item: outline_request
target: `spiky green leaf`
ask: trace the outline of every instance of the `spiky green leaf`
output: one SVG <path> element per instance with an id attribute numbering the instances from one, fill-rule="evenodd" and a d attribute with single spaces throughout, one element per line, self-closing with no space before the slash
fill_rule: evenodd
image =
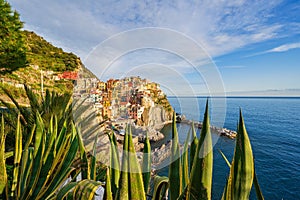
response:
<path id="1" fill-rule="evenodd" d="M 176 124 L 176 114 L 174 111 L 173 115 L 172 130 L 172 141 L 171 154 L 170 159 L 171 157 L 171 163 L 169 166 L 169 180 L 171 184 L 170 185 L 170 199 L 172 200 L 176 199 L 180 196 L 182 189 L 182 169 L 180 155 L 179 143 L 178 138 L 178 134 Z"/>
<path id="2" fill-rule="evenodd" d="M 67 197 L 68 194 L 74 189 L 77 184 L 76 182 L 71 182 L 69 183 L 62 188 L 58 193 L 56 197 L 56 199 L 60 200 L 61 199 L 65 199 L 63 198 Z"/>
<path id="3" fill-rule="evenodd" d="M 145 194 L 146 192 L 147 194 L 150 181 L 151 171 L 151 147 L 148 135 L 147 133 L 144 143 L 143 155 L 142 168 L 142 172 L 144 188 Z"/>
<path id="4" fill-rule="evenodd" d="M 4 118 L 2 114 L 1 120 L 1 124 L 0 139 L 0 193 L 1 195 L 6 186 L 7 182 L 7 177 L 5 161 L 5 140 L 4 123 Z"/>
<path id="5" fill-rule="evenodd" d="M 223 199 L 239 199 L 243 200 L 245 199 L 249 199 L 249 197 L 252 186 L 254 175 L 254 166 L 252 150 L 249 138 L 245 127 L 243 117 L 240 109 L 240 117 L 237 134 L 236 141 L 235 149 L 233 159 L 231 166 L 230 173 L 227 184 L 226 189 L 224 193 Z"/>
<path id="6" fill-rule="evenodd" d="M 262 191 L 258 182 L 257 176 L 255 170 L 254 171 L 254 179 L 253 181 L 256 193 L 256 196 L 258 200 L 264 200 L 264 195 L 263 197 Z"/>
<path id="7" fill-rule="evenodd" d="M 111 188 L 113 196 L 116 196 L 117 190 L 119 186 L 120 172 L 119 154 L 116 139 L 114 134 L 113 132 L 110 134 L 108 134 L 110 142 L 110 167 L 111 185 L 112 188 Z"/>
<path id="8" fill-rule="evenodd" d="M 199 142 L 197 137 L 196 134 L 194 122 L 192 124 L 192 140 L 190 148 L 190 171 L 191 171 L 193 163 L 193 162 L 195 155 L 198 143 Z"/>
<path id="9" fill-rule="evenodd" d="M 13 197 L 17 195 L 17 187 L 19 176 L 19 172 L 20 162 L 22 155 L 22 133 L 20 121 L 20 115 L 18 115 L 17 126 L 15 136 L 15 143 L 14 160 L 14 165 L 13 176 L 13 180 L 11 188 L 11 197 Z"/>
<path id="10" fill-rule="evenodd" d="M 111 183 L 110 170 L 111 169 L 107 168 L 106 173 L 106 181 L 105 188 L 104 199 L 109 200 L 113 200 L 113 195 L 111 189 Z"/>
<path id="11" fill-rule="evenodd" d="M 190 182 L 188 190 L 189 199 L 211 199 L 212 172 L 213 168 L 213 162 L 212 141 L 210 129 L 210 125 L 208 105 L 208 101 L 207 99 L 202 129 L 199 141 L 194 159 L 190 177 Z"/>
<path id="12" fill-rule="evenodd" d="M 128 128 L 126 128 L 125 136 L 124 137 L 123 146 L 122 161 L 121 172 L 119 182 L 119 188 L 115 199 L 118 200 L 129 200 L 129 182 L 128 184 L 129 175 L 128 170 L 129 172 L 128 159 L 129 159 L 128 144 L 129 137 Z"/>
<path id="13" fill-rule="evenodd" d="M 129 195 L 129 199 L 134 200 L 146 200 L 146 198 L 144 190 L 143 180 L 139 162 L 138 161 L 134 147 L 133 140 L 132 141 L 131 127 L 129 127 L 128 149 L 129 155 L 128 163 L 129 169 Z"/>
<path id="14" fill-rule="evenodd" d="M 154 177 L 154 181 L 153 198 L 151 199 L 156 200 L 164 200 L 167 195 L 168 190 L 169 186 L 169 178 L 164 176 L 163 177 L 157 176 Z"/>
<path id="15" fill-rule="evenodd" d="M 97 145 L 98 133 L 95 137 L 93 148 L 93 150 L 90 162 L 90 171 L 91 169 L 90 175 L 90 179 L 97 181 L 96 180 L 96 147 Z"/>
<path id="16" fill-rule="evenodd" d="M 190 136 L 191 130 L 189 130 L 189 131 L 186 138 L 184 145 L 182 156 L 182 176 L 183 174 L 182 181 L 182 188 L 185 188 L 189 183 L 189 168 L 188 164 L 189 166 L 188 153 L 188 148 Z"/>

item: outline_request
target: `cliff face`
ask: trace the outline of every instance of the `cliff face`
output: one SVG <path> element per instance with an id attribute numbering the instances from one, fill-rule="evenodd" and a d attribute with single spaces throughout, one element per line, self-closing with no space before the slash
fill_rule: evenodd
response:
<path id="1" fill-rule="evenodd" d="M 169 122 L 172 118 L 172 112 L 168 111 L 161 105 L 155 104 L 154 106 L 147 108 L 143 111 L 141 122 L 140 120 L 139 125 L 152 127 L 152 128 L 156 129 L 160 129 L 163 127 L 164 123 Z"/>
<path id="2" fill-rule="evenodd" d="M 133 126 L 133 134 L 139 136 L 139 140 L 142 141 L 145 139 L 146 133 L 147 131 L 150 141 L 155 142 L 160 140 L 164 138 L 164 136 L 160 131 L 164 126 L 166 123 L 171 122 L 172 116 L 172 112 L 168 112 L 162 105 L 154 104 L 156 105 L 146 108 L 145 109 L 140 120 L 137 121 L 137 126 Z"/>

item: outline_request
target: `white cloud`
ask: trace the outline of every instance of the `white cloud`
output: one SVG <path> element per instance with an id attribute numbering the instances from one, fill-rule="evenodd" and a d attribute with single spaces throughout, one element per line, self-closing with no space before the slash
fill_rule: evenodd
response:
<path id="1" fill-rule="evenodd" d="M 75 0 L 71 1 L 63 0 L 32 0 L 28 1 L 16 0 L 7 0 L 12 4 L 13 8 L 18 10 L 21 15 L 21 19 L 26 22 L 25 27 L 36 32 L 55 45 L 79 55 L 85 61 L 91 51 L 108 38 L 121 32 L 137 28 L 156 27 L 175 30 L 189 37 L 202 46 L 204 51 L 199 55 L 190 46 L 182 44 L 175 38 L 166 41 L 155 38 L 144 37 L 142 42 L 150 40 L 162 46 L 166 43 L 174 45 L 169 48 L 180 46 L 185 55 L 199 65 L 203 64 L 203 57 L 207 56 L 205 61 L 210 61 L 209 55 L 214 58 L 232 52 L 242 51 L 244 46 L 257 47 L 254 44 L 280 38 L 298 36 L 300 32 L 299 13 L 300 6 L 295 7 L 296 3 L 286 3 L 282 0 L 263 1 L 259 0 L 184 0 L 165 1 L 155 0 L 117 0 L 113 1 L 109 0 L 94 1 L 90 0 Z M 105 59 L 112 62 L 111 74 L 122 75 L 130 71 L 134 66 L 138 66 L 154 78 L 158 78 L 162 80 L 167 77 L 160 76 L 166 71 L 159 71 L 160 67 L 164 66 L 184 75 L 192 81 L 201 79 L 197 77 L 193 79 L 188 75 L 192 68 L 179 54 L 174 56 L 171 52 L 153 52 L 147 53 L 139 52 L 115 60 L 114 55 L 118 55 L 119 47 L 125 44 L 133 47 L 139 43 L 138 39 L 143 37 L 124 38 L 119 41 L 119 45 L 111 46 L 105 49 Z M 279 46 L 266 52 L 260 52 L 251 56 L 267 53 L 287 51 L 294 48 L 300 48 L 290 39 L 291 44 Z M 87 67 L 98 67 L 102 73 L 102 62 L 95 56 L 90 64 L 86 62 Z M 243 66 L 220 66 L 220 69 L 239 68 Z M 210 73 L 207 67 L 202 72 Z M 152 70 L 152 64 L 158 64 Z M 193 82 L 194 85 L 203 83 Z M 207 77 L 214 77 L 208 73 Z"/>
<path id="2" fill-rule="evenodd" d="M 288 51 L 292 49 L 300 48 L 300 43 L 293 43 L 289 44 L 285 44 L 274 48 L 267 51 L 266 52 L 266 53 L 275 52 L 283 52 Z"/>
<path id="3" fill-rule="evenodd" d="M 267 22 L 273 10 L 281 1 L 279 0 L 264 1 L 256 0 L 251 1 L 237 0 L 230 0 L 226 1 L 218 0 L 210 0 L 198 1 L 194 0 L 184 1 L 179 0 L 175 1 L 154 1 L 150 0 L 138 1 L 133 0 L 121 1 L 112 1 L 108 0 L 98 1 L 82 1 L 78 0 L 70 1 L 46 0 L 45 1 L 33 0 L 29 1 L 9 0 L 12 4 L 14 8 L 20 11 L 22 19 L 28 24 L 26 27 L 38 27 L 40 33 L 47 36 L 47 39 L 54 41 L 62 41 L 64 47 L 80 54 L 81 57 L 85 57 L 92 48 L 108 37 L 125 30 L 150 26 L 155 27 L 163 27 L 173 29 L 183 33 L 191 37 L 203 45 L 209 54 L 214 57 L 220 55 L 233 51 L 246 45 L 267 40 L 273 38 L 277 37 L 280 31 L 281 24 Z"/>
<path id="4" fill-rule="evenodd" d="M 297 43 L 293 43 L 281 45 L 279 46 L 265 51 L 259 52 L 245 56 L 246 58 L 249 57 L 257 56 L 262 55 L 269 53 L 276 53 L 285 52 L 293 49 L 297 49 L 300 48 L 300 44 L 299 42 Z"/>

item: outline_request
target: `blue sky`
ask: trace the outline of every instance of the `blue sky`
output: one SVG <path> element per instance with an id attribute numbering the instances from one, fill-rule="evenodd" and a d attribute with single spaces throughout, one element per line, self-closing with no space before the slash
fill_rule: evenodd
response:
<path id="1" fill-rule="evenodd" d="M 143 1 L 109 1 L 75 0 L 71 1 L 61 0 L 32 0 L 28 1 L 18 0 L 7 0 L 21 14 L 21 18 L 25 23 L 25 29 L 33 30 L 55 45 L 79 55 L 83 61 L 89 63 L 91 51 L 96 50 L 102 42 L 118 33 L 136 28 L 155 27 L 175 31 L 200 44 L 207 56 L 206 58 L 216 65 L 223 81 L 226 92 L 242 91 L 281 90 L 288 92 L 292 89 L 300 89 L 300 1 L 292 1 L 272 0 L 268 1 L 254 0 L 238 0 L 168 1 L 147 0 Z M 191 84 L 194 89 L 200 85 L 205 84 L 205 80 L 200 80 L 190 71 L 191 67 L 182 59 L 178 59 L 178 55 L 173 55 L 169 52 L 150 49 L 145 49 L 129 53 L 117 59 L 112 65 L 119 73 L 127 74 L 134 69 L 148 69 L 149 75 L 155 68 L 158 72 L 148 78 L 156 78 L 161 68 L 168 69 L 169 66 L 174 66 L 173 69 Z M 95 63 L 88 66 L 93 72 Z M 133 38 L 129 43 L 136 42 Z M 282 96 L 286 93 L 281 91 Z M 172 87 L 166 85 L 167 89 Z"/>

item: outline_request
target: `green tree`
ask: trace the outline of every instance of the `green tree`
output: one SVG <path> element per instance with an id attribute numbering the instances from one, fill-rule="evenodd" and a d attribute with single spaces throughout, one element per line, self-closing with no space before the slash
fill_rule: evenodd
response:
<path id="1" fill-rule="evenodd" d="M 10 4 L 4 0 L 0 0 L 0 74 L 9 73 L 21 67 L 24 67 L 26 62 L 26 58 L 24 40 L 22 31 L 23 23 L 19 20 L 19 15 L 16 11 L 12 11 Z"/>

